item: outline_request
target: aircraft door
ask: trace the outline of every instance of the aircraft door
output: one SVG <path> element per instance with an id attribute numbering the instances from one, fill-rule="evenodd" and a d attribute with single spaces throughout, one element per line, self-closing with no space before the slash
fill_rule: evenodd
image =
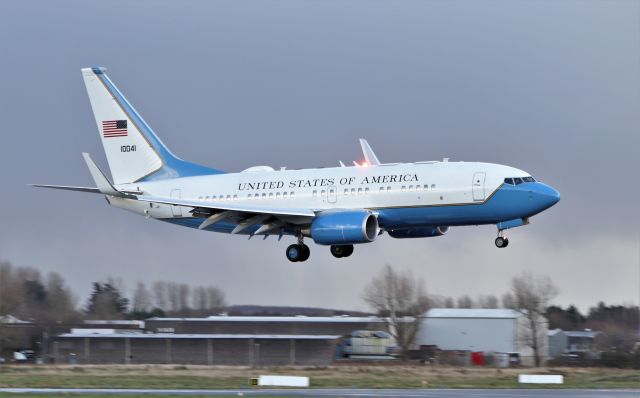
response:
<path id="1" fill-rule="evenodd" d="M 472 193 L 474 201 L 485 201 L 485 184 L 486 172 L 476 172 L 473 177 L 472 186 Z"/>
<path id="2" fill-rule="evenodd" d="M 179 206 L 171 205 L 172 213 L 173 217 L 181 217 L 182 215 L 181 207 Z M 172 189 L 171 192 L 170 197 L 173 199 L 181 199 L 181 190 L 179 189 Z"/>
<path id="3" fill-rule="evenodd" d="M 327 202 L 330 203 L 336 203 L 337 199 L 337 190 L 335 186 L 329 186 L 327 190 Z"/>

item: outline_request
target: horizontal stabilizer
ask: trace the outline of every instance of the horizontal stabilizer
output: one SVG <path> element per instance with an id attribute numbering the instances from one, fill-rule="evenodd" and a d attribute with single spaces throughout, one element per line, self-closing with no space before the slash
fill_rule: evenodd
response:
<path id="1" fill-rule="evenodd" d="M 52 185 L 34 184 L 30 184 L 30 186 L 43 188 L 47 188 L 63 190 L 76 191 L 81 192 L 96 193 L 101 194 L 100 190 L 98 188 L 88 187 L 65 186 L 59 185 Z"/>

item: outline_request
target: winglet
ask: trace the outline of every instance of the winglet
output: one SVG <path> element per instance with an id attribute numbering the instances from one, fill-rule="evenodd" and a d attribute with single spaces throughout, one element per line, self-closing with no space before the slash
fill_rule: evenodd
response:
<path id="1" fill-rule="evenodd" d="M 94 181 L 100 192 L 106 195 L 117 196 L 123 197 L 125 195 L 114 188 L 113 186 L 97 166 L 88 153 L 82 153 L 82 154 L 91 174 Z"/>
<path id="2" fill-rule="evenodd" d="M 368 143 L 366 139 L 365 139 L 360 138 L 360 142 L 365 159 L 368 165 L 373 165 L 375 166 L 380 165 L 380 162 Z"/>

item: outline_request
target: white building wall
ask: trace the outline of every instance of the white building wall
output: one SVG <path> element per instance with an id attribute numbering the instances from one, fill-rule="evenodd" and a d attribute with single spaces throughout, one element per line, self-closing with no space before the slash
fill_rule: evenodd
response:
<path id="1" fill-rule="evenodd" d="M 515 319 L 509 318 L 428 318 L 423 319 L 416 341 L 417 345 L 435 345 L 444 350 L 462 350 L 492 352 L 512 352 L 517 351 L 517 333 Z"/>

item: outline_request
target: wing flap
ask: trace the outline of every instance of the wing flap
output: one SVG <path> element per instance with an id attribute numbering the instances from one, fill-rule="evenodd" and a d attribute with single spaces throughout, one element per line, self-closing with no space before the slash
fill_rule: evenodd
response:
<path id="1" fill-rule="evenodd" d="M 186 200 L 173 198 L 169 198 L 139 195 L 136 199 L 141 201 L 181 206 L 196 208 L 246 213 L 265 214 L 285 216 L 315 217 L 315 212 L 309 209 L 283 208 L 278 208 L 242 205 L 219 203 L 214 203 L 202 201 Z"/>

